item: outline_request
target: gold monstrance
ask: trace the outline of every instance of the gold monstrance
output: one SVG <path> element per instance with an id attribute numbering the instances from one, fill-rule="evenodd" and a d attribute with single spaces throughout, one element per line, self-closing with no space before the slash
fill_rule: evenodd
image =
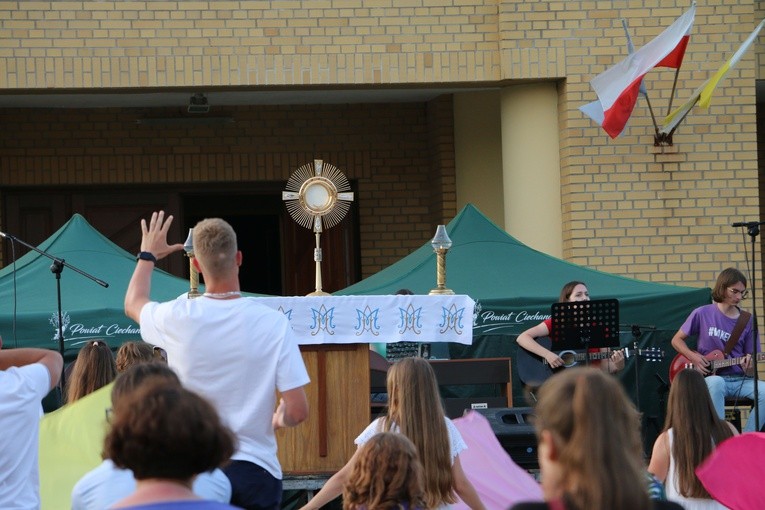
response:
<path id="1" fill-rule="evenodd" d="M 313 229 L 316 241 L 314 256 L 316 267 L 316 290 L 308 295 L 313 296 L 330 295 L 322 291 L 321 268 L 322 253 L 320 246 L 320 235 L 324 228 L 330 228 L 338 224 L 344 217 L 350 207 L 353 197 L 348 180 L 342 172 L 334 166 L 317 159 L 313 163 L 304 165 L 297 169 L 290 177 L 287 183 L 286 190 L 282 192 L 282 197 L 290 214 L 297 223 L 306 228 Z"/>

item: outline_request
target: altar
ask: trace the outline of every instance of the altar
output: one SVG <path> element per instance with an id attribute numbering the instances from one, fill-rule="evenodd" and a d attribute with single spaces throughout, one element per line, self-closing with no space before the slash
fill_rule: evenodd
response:
<path id="1" fill-rule="evenodd" d="M 287 316 L 298 337 L 301 352 L 312 383 L 305 387 L 309 402 L 309 419 L 297 427 L 277 431 L 279 460 L 285 473 L 298 474 L 333 473 L 341 468 L 355 451 L 354 439 L 371 421 L 370 396 L 369 342 L 455 342 L 470 346 L 472 339 L 474 302 L 470 297 L 462 295 L 388 295 L 382 296 L 340 296 L 272 297 L 256 298 L 264 305 L 280 311 Z"/>

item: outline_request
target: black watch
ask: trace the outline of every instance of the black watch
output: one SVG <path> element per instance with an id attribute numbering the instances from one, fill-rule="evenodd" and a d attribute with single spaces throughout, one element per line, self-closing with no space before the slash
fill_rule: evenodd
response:
<path id="1" fill-rule="evenodd" d="M 140 251 L 136 257 L 136 261 L 141 260 L 151 261 L 152 263 L 156 264 L 157 260 L 155 256 L 152 253 L 144 251 Z"/>

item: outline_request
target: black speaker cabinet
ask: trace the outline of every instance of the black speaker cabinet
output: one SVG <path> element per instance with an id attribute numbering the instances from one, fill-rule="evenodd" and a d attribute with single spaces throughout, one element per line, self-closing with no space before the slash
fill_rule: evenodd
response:
<path id="1" fill-rule="evenodd" d="M 532 407 L 518 407 L 516 408 L 500 408 L 474 409 L 487 419 L 490 424 L 495 435 L 505 451 L 509 454 L 513 461 L 521 467 L 528 470 L 539 469 L 537 453 L 537 441 L 533 425 L 530 420 L 532 413 Z"/>

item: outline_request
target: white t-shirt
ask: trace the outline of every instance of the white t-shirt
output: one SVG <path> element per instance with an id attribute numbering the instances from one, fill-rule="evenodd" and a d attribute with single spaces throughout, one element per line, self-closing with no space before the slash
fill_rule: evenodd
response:
<path id="1" fill-rule="evenodd" d="M 455 459 L 463 450 L 467 449 L 467 445 L 461 435 L 459 431 L 450 419 L 444 417 L 450 443 L 451 461 L 453 465 Z M 364 444 L 375 435 L 382 432 L 383 418 L 377 418 L 363 431 L 359 435 L 355 440 L 354 443 L 359 446 Z M 395 423 L 391 431 L 399 433 L 400 429 Z"/>
<path id="2" fill-rule="evenodd" d="M 16 509 L 31 509 L 40 507 L 38 453 L 39 431 L 39 422 L 42 415 L 41 401 L 49 391 L 51 379 L 48 370 L 43 364 L 36 363 L 20 367 L 13 367 L 0 372 L 0 461 L 0 508 L 5 510 Z"/>
<path id="3" fill-rule="evenodd" d="M 182 296 L 176 300 L 164 303 L 150 302 L 142 308 L 140 316 L 141 335 L 145 341 L 166 350 L 169 364 L 177 373 L 184 386 L 204 396 L 214 404 L 225 423 L 233 430 L 239 441 L 238 451 L 231 458 L 252 462 L 266 469 L 276 478 L 281 478 L 281 468 L 277 458 L 277 446 L 271 418 L 276 407 L 276 390 L 282 392 L 301 387 L 310 382 L 293 330 L 284 314 L 259 304 L 256 298 L 245 297 L 228 300 L 222 300 L 203 297 L 192 299 Z"/>
<path id="4" fill-rule="evenodd" d="M 131 470 L 117 468 L 112 461 L 107 459 L 102 462 L 99 466 L 87 473 L 76 483 L 72 491 L 72 510 L 102 510 L 110 507 L 118 501 L 132 494 L 137 486 Z M 195 494 L 206 500 L 228 503 L 231 498 L 231 485 L 229 480 L 219 468 L 209 473 L 202 473 L 195 478 L 192 488 Z"/>

